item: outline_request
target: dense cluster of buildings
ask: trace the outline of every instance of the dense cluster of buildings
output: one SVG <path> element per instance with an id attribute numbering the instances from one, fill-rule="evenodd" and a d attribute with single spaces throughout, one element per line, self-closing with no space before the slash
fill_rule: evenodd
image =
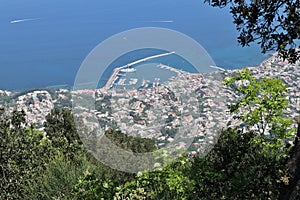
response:
<path id="1" fill-rule="evenodd" d="M 162 84 L 155 84 L 151 87 L 136 89 L 125 90 L 113 88 L 110 89 L 102 88 L 95 91 L 89 90 L 72 91 L 64 90 L 57 90 L 56 100 L 46 91 L 36 91 L 28 93 L 18 97 L 16 101 L 16 108 L 24 110 L 29 124 L 42 124 L 45 120 L 45 116 L 53 109 L 57 99 L 72 101 L 70 93 L 72 93 L 73 98 L 80 99 L 75 103 L 76 115 L 82 118 L 85 123 L 93 129 L 98 128 L 105 130 L 110 128 L 114 123 L 114 127 L 128 134 L 155 139 L 158 146 L 163 147 L 170 145 L 180 148 L 187 148 L 191 146 L 201 150 L 214 143 L 218 138 L 221 129 L 225 127 L 239 126 L 240 121 L 236 119 L 228 112 L 227 105 L 237 100 L 240 97 L 229 88 L 225 87 L 222 83 L 225 76 L 230 76 L 240 70 L 224 70 L 203 74 L 195 74 L 182 71 L 166 66 L 159 66 L 177 73 L 177 76 L 171 80 Z M 300 69 L 299 63 L 291 64 L 284 62 L 276 56 L 272 56 L 256 67 L 249 67 L 256 78 L 269 77 L 277 77 L 283 80 L 288 86 L 288 93 L 287 97 L 292 105 L 287 109 L 286 114 L 291 118 L 299 117 L 300 109 Z M 12 95 L 8 92 L 0 91 L 0 95 Z M 97 124 L 100 120 L 102 124 L 100 126 Z M 91 105 L 91 102 L 98 106 Z M 12 107 L 8 109 L 11 111 Z"/>
<path id="2" fill-rule="evenodd" d="M 20 111 L 22 110 L 24 111 L 26 115 L 26 119 L 29 124 L 33 124 L 39 126 L 37 127 L 41 127 L 45 121 L 45 117 L 49 114 L 54 107 L 53 99 L 52 98 L 48 91 L 39 90 L 41 91 L 33 91 L 17 97 L 14 108 L 10 106 L 9 111 L 14 111 L 12 110 L 16 109 Z"/>

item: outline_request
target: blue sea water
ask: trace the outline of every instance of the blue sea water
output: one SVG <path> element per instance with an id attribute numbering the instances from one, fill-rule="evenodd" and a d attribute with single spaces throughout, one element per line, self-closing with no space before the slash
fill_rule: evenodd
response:
<path id="1" fill-rule="evenodd" d="M 94 47 L 109 37 L 120 32 L 134 28 L 147 27 L 160 27 L 172 29 L 183 33 L 194 39 L 206 49 L 217 65 L 226 68 L 238 68 L 259 63 L 265 58 L 260 52 L 259 47 L 255 45 L 250 48 L 241 48 L 236 41 L 237 33 L 228 9 L 221 9 L 213 8 L 203 3 L 203 0 L 153 0 L 149 1 L 133 0 L 122 1 L 118 0 L 39 0 L 1 0 L 0 10 L 0 89 L 17 90 L 32 88 L 40 88 L 55 85 L 73 85 L 76 74 L 83 60 Z M 22 19 L 32 19 L 14 23 L 10 22 Z M 128 61 L 136 59 L 131 57 Z M 123 60 L 126 65 L 127 60 Z"/>

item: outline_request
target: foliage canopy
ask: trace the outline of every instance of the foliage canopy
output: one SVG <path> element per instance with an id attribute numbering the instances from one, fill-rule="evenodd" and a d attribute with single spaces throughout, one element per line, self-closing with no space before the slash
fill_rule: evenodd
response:
<path id="1" fill-rule="evenodd" d="M 297 42 L 300 38 L 300 0 L 252 0 L 248 1 L 242 0 L 243 1 L 231 0 L 204 0 L 214 7 L 222 8 L 230 5 L 230 11 L 233 16 L 234 22 L 238 31 L 239 31 L 238 42 L 243 46 L 249 46 L 249 44 L 256 41 L 261 47 L 262 52 L 264 53 L 268 51 L 278 51 L 281 56 L 285 59 L 287 59 L 291 62 L 295 62 L 300 59 L 299 41 Z"/>
<path id="2" fill-rule="evenodd" d="M 230 112 L 236 114 L 238 118 L 242 120 L 249 129 L 256 130 L 262 138 L 268 135 L 267 140 L 271 143 L 273 142 L 277 144 L 281 147 L 283 141 L 288 138 L 292 137 L 294 130 L 291 126 L 292 124 L 292 119 L 286 117 L 284 111 L 289 106 L 286 96 L 287 85 L 283 83 L 283 81 L 277 78 L 273 78 L 265 77 L 261 80 L 255 79 L 252 73 L 248 69 L 244 69 L 232 77 L 228 77 L 224 79 L 224 84 L 230 87 L 242 97 L 238 101 L 238 102 L 229 106 Z"/>

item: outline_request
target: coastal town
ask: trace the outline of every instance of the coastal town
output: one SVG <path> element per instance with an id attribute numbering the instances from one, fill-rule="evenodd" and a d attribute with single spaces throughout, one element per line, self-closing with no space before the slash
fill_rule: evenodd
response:
<path id="1" fill-rule="evenodd" d="M 50 113 L 53 108 L 58 106 L 71 108 L 77 112 L 73 113 L 78 117 L 82 118 L 86 125 L 91 129 L 100 129 L 104 131 L 113 128 L 134 136 L 138 135 L 142 137 L 154 139 L 158 147 L 173 147 L 190 149 L 194 154 L 197 151 L 205 151 L 208 147 L 217 141 L 221 128 L 239 126 L 240 121 L 236 119 L 228 112 L 227 105 L 237 100 L 240 97 L 230 89 L 224 86 L 222 82 L 226 76 L 230 76 L 240 70 L 220 70 L 209 73 L 190 73 L 164 65 L 158 65 L 157 67 L 176 72 L 177 76 L 171 78 L 169 81 L 159 84 L 159 79 L 156 79 L 157 83 L 149 87 L 128 90 L 124 89 L 118 89 L 107 85 L 96 90 L 74 90 L 60 89 L 51 93 L 46 90 L 39 90 L 33 91 L 19 95 L 13 92 L 5 91 L 0 91 L 0 98 L 6 99 L 12 97 L 7 104 L 9 113 L 15 109 L 24 110 L 28 123 L 40 127 L 45 121 L 46 115 Z M 286 111 L 286 115 L 292 118 L 299 117 L 300 109 L 300 72 L 299 63 L 294 64 L 290 64 L 281 60 L 275 54 L 256 67 L 248 67 L 256 78 L 269 77 L 276 77 L 282 79 L 288 86 L 288 92 L 287 97 L 290 103 L 290 107 Z"/>

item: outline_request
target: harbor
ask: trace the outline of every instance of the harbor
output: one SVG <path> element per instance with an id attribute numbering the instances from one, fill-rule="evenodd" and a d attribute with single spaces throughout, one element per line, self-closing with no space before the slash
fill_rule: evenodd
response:
<path id="1" fill-rule="evenodd" d="M 119 76 L 122 76 L 121 73 L 129 73 L 137 71 L 136 70 L 136 69 L 131 67 L 134 65 L 136 65 L 143 62 L 156 58 L 167 56 L 174 54 L 176 53 L 174 52 L 168 52 L 170 53 L 165 53 L 151 56 L 135 61 L 120 67 L 115 68 L 113 71 L 113 72 L 109 78 L 106 83 L 102 88 L 105 92 L 106 91 L 111 88 L 112 88 L 115 83 L 119 78 Z M 118 82 L 119 85 L 125 85 L 125 81 L 124 78 L 120 78 L 120 79 Z M 133 84 L 137 82 L 137 80 L 133 79 L 129 81 Z"/>

